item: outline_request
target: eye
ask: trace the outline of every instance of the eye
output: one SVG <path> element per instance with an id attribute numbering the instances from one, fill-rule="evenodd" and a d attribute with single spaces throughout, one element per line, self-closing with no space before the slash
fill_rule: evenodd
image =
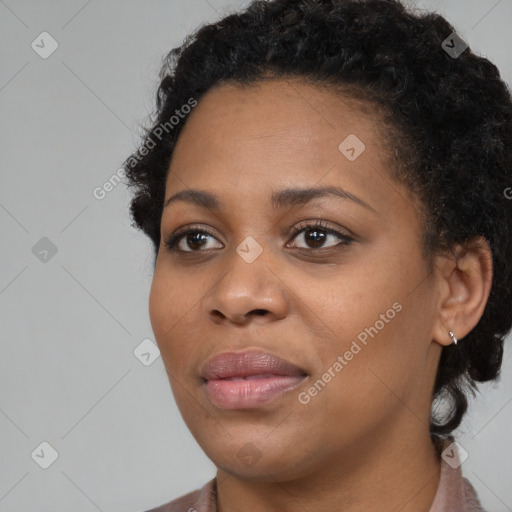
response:
<path id="1" fill-rule="evenodd" d="M 304 223 L 292 229 L 293 234 L 293 238 L 301 239 L 307 245 L 298 248 L 312 249 L 313 250 L 317 249 L 330 248 L 338 246 L 346 246 L 355 240 L 344 233 L 328 227 L 323 221 L 314 221 L 316 222 Z M 338 240 L 338 242 L 330 245 L 325 245 L 329 239 L 334 241 Z"/>
<path id="2" fill-rule="evenodd" d="M 221 243 L 219 247 L 208 245 L 208 238 L 216 238 L 213 234 L 204 228 L 200 229 L 192 227 L 188 227 L 188 228 L 180 230 L 169 237 L 165 244 L 165 245 L 170 251 L 193 252 L 197 252 L 202 249 L 208 249 L 223 248 Z"/>
<path id="3" fill-rule="evenodd" d="M 298 226 L 292 228 L 292 239 L 302 239 L 306 245 L 302 247 L 295 245 L 291 246 L 300 249 L 308 249 L 312 250 L 327 249 L 339 246 L 343 247 L 348 245 L 355 240 L 347 235 L 339 231 L 329 227 L 323 221 L 303 222 Z M 198 252 L 205 250 L 222 248 L 224 246 L 217 240 L 217 245 L 212 241 L 216 240 L 215 235 L 205 228 L 197 228 L 190 226 L 177 231 L 170 236 L 165 244 L 169 251 L 189 253 Z M 325 244 L 330 240 L 337 242 L 330 245 Z"/>

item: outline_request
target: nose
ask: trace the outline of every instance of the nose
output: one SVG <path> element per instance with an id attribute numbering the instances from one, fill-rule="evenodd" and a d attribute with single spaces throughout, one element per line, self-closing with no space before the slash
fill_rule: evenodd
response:
<path id="1" fill-rule="evenodd" d="M 214 323 L 219 324 L 225 323 L 244 324 L 254 321 L 259 322 L 273 321 L 284 318 L 287 314 L 288 304 L 288 297 L 285 291 L 286 286 L 279 277 L 279 272 L 271 267 L 270 258 L 265 258 L 265 251 L 252 263 L 246 262 L 236 251 L 226 260 L 223 275 L 216 279 L 216 283 L 204 300 L 205 312 Z"/>

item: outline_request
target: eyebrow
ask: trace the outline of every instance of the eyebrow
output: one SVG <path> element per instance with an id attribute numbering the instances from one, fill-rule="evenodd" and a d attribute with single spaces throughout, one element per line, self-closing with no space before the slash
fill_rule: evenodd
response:
<path id="1" fill-rule="evenodd" d="M 332 196 L 351 201 L 377 214 L 376 210 L 363 200 L 340 187 L 330 186 L 313 188 L 293 188 L 281 190 L 273 193 L 271 197 L 271 202 L 274 209 L 278 209 L 293 206 L 302 206 L 310 202 L 315 199 Z M 222 207 L 222 203 L 217 196 L 209 192 L 201 190 L 188 189 L 179 192 L 170 197 L 165 201 L 164 208 L 175 202 L 180 201 L 213 210 L 218 210 Z"/>

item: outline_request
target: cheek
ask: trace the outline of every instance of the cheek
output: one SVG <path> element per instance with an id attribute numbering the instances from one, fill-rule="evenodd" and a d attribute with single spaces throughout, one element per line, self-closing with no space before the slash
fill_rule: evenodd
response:
<path id="1" fill-rule="evenodd" d="M 196 282 L 189 272 L 173 270 L 162 260 L 157 266 L 154 273 L 149 296 L 149 310 L 151 322 L 155 324 L 157 331 L 161 333 L 162 328 L 165 327 L 164 333 L 168 331 L 176 324 L 185 318 L 187 314 L 196 306 L 201 294 L 201 290 L 196 287 Z"/>
<path id="2" fill-rule="evenodd" d="M 424 277 L 425 273 L 412 251 L 408 254 L 403 252 L 386 255 L 381 251 L 378 258 L 362 258 L 348 270 L 335 273 L 329 281 L 321 284 L 310 282 L 303 300 L 312 312 L 317 325 L 327 333 L 317 347 L 322 363 L 321 373 L 333 366 L 339 356 L 344 357 L 343 370 L 335 373 L 344 375 L 344 379 L 333 379 L 338 381 L 345 380 L 343 386 L 361 391 L 373 389 L 378 383 L 370 371 L 383 376 L 392 387 L 405 385 L 419 358 L 419 346 L 411 332 L 411 326 L 418 326 L 418 317 L 425 306 L 422 287 L 411 293 L 414 288 Z"/>
<path id="3" fill-rule="evenodd" d="M 324 326 L 335 344 L 346 342 L 351 340 L 378 322 L 379 330 L 393 320 L 397 312 L 392 305 L 401 301 L 402 295 L 398 281 L 389 278 L 390 270 L 381 266 L 368 266 L 358 265 L 348 271 L 342 268 L 327 279 L 320 281 L 311 281 L 303 289 L 301 300 L 313 313 L 319 326 Z M 380 315 L 385 315 L 388 313 L 383 324 Z M 300 288 L 296 286 L 296 293 L 300 294 Z"/>
<path id="4" fill-rule="evenodd" d="M 157 267 L 154 273 L 149 296 L 149 313 L 151 325 L 157 341 L 159 345 L 163 342 L 163 339 L 166 332 L 172 325 L 172 320 L 171 315 L 176 313 L 173 303 L 175 305 L 173 288 L 167 285 L 163 273 Z"/>
<path id="5" fill-rule="evenodd" d="M 187 315 L 192 313 L 197 300 L 193 293 L 193 287 L 185 286 L 180 279 L 161 269 L 157 268 L 154 274 L 149 296 L 149 316 L 155 338 L 162 355 L 166 368 L 170 369 L 168 363 L 172 361 L 174 367 L 180 359 L 183 351 L 179 341 L 183 342 L 184 336 L 183 332 L 184 326 L 187 322 Z"/>
<path id="6" fill-rule="evenodd" d="M 335 343 L 320 345 L 322 364 L 312 383 L 317 389 L 311 389 L 311 395 L 316 394 L 312 410 L 321 417 L 323 410 L 328 410 L 342 422 L 349 418 L 353 428 L 365 428 L 380 422 L 403 409 L 403 404 L 412 402 L 424 378 L 428 337 L 428 325 L 418 325 L 418 305 L 409 298 L 405 301 L 392 301 L 386 296 L 376 294 L 358 302 L 358 306 L 351 305 L 341 312 L 333 328 L 339 335 Z M 329 381 L 325 386 L 318 380 Z"/>

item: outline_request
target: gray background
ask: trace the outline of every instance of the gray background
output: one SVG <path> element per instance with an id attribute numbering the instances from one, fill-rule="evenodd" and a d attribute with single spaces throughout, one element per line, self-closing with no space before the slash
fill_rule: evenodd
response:
<path id="1" fill-rule="evenodd" d="M 214 20 L 245 2 L 217 0 L 87 1 L 0 0 L 0 139 L 1 143 L 0 222 L 0 326 L 2 355 L 0 361 L 0 512 L 76 511 L 142 512 L 200 486 L 214 475 L 214 467 L 189 434 L 174 403 L 161 358 L 146 367 L 132 352 L 145 339 L 153 340 L 148 311 L 152 258 L 150 241 L 130 226 L 128 215 L 129 193 L 121 183 L 99 201 L 92 192 L 110 178 L 139 141 L 139 124 L 152 109 L 161 57 L 200 23 Z M 493 385 L 481 386 L 482 396 L 476 400 L 457 437 L 469 454 L 462 470 L 476 488 L 485 507 L 491 512 L 512 510 L 512 444 L 508 433 L 512 418 L 512 357 L 507 345 L 502 379 Z M 511 32 L 512 0 L 417 1 L 417 5 L 444 13 L 473 49 L 495 61 L 507 82 L 512 83 Z M 43 30 L 49 32 L 60 46 L 45 60 L 30 47 Z M 58 452 L 58 459 L 45 470 L 35 462 L 44 440 Z M 46 236 L 58 251 L 41 262 L 33 247 L 43 250 Z"/>

